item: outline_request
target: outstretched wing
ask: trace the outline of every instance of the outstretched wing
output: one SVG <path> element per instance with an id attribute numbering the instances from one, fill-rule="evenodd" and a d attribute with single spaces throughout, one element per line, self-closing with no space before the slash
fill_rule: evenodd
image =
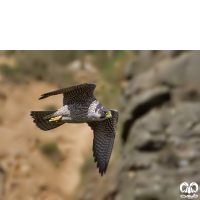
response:
<path id="1" fill-rule="evenodd" d="M 112 118 L 101 121 L 99 121 L 89 122 L 88 125 L 90 126 L 94 133 L 93 146 L 93 153 L 94 161 L 97 162 L 97 169 L 99 166 L 99 172 L 101 175 L 102 176 L 106 171 L 109 161 L 113 146 L 117 127 L 118 119 L 118 112 L 119 111 L 110 109 L 110 110 L 112 114 Z"/>
<path id="2" fill-rule="evenodd" d="M 72 104 L 79 102 L 81 102 L 84 100 L 88 101 L 89 100 L 93 101 L 95 98 L 93 93 L 96 86 L 96 84 L 92 83 L 82 83 L 84 84 L 80 84 L 65 88 L 54 91 L 47 93 L 43 94 L 41 98 L 40 96 L 40 99 L 44 99 L 45 98 L 53 95 L 62 94 L 63 92 L 63 105 L 67 105 Z"/>

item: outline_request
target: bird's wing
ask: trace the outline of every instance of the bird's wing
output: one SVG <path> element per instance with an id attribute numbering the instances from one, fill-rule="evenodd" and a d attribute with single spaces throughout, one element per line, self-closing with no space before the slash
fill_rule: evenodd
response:
<path id="1" fill-rule="evenodd" d="M 118 120 L 118 112 L 119 111 L 110 109 L 110 110 L 112 114 L 112 118 L 107 119 L 102 121 L 98 121 L 90 122 L 87 124 L 90 126 L 94 133 L 93 146 L 93 153 L 94 161 L 97 162 L 97 169 L 99 166 L 99 172 L 101 175 L 102 176 L 106 171 L 109 161 L 112 150 L 116 132 Z"/>
<path id="2" fill-rule="evenodd" d="M 96 86 L 96 84 L 92 83 L 82 83 L 84 84 L 80 84 L 65 88 L 54 91 L 47 93 L 43 94 L 40 98 L 41 99 L 43 99 L 50 96 L 60 94 L 64 93 L 63 94 L 63 105 L 66 105 L 73 104 L 80 101 L 91 99 L 91 100 L 95 100 L 94 94 L 93 93 Z"/>

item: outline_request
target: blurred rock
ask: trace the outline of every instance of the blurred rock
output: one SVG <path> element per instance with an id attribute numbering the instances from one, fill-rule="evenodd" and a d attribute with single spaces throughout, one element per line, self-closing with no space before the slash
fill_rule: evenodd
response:
<path id="1" fill-rule="evenodd" d="M 161 87 L 157 87 L 142 93 L 135 96 L 130 97 L 128 100 L 124 100 L 123 106 L 122 107 L 123 111 L 122 115 L 122 119 L 124 123 L 124 127 L 122 132 L 122 136 L 124 142 L 125 140 L 126 142 L 127 134 L 129 131 L 130 127 L 136 119 L 137 119 L 146 113 L 151 109 L 156 106 L 162 105 L 164 103 L 170 100 L 170 92 L 168 88 L 164 86 L 159 86 Z M 127 102 L 129 102 L 128 105 L 127 107 Z"/>
<path id="2" fill-rule="evenodd" d="M 132 126 L 127 139 L 123 148 L 124 151 L 120 161 L 123 165 L 119 173 L 121 190 L 122 195 L 122 199 L 162 199 L 164 197 L 167 199 L 179 199 L 179 186 L 183 181 L 190 182 L 192 181 L 200 183 L 200 177 L 195 175 L 200 173 L 199 162 L 199 156 L 197 156 L 200 152 L 199 146 L 200 138 L 197 136 L 192 136 L 191 134 L 195 128 L 200 122 L 200 103 L 183 103 L 175 107 L 169 106 L 163 106 L 161 109 L 155 108 L 140 119 L 136 121 L 134 125 Z M 134 188 L 130 198 L 126 197 L 128 190 L 124 185 L 129 185 L 130 188 Z M 136 176 L 130 180 L 127 175 L 130 170 L 136 171 Z M 154 180 L 156 176 L 159 180 Z M 173 193 L 168 193 L 169 189 Z"/>
<path id="3" fill-rule="evenodd" d="M 175 50 L 163 51 L 155 51 L 145 50 L 143 51 L 137 51 L 137 56 L 136 56 L 127 62 L 127 64 L 125 68 L 125 78 L 130 80 L 131 79 L 135 78 L 136 76 L 137 75 L 145 71 L 146 70 L 150 69 L 157 65 L 159 65 L 163 63 L 172 62 L 170 61 L 175 60 L 174 58 L 178 57 L 184 53 L 187 53 L 187 51 L 179 51 Z"/>
<path id="4" fill-rule="evenodd" d="M 81 69 L 82 69 L 88 72 L 89 73 L 97 73 L 97 67 L 92 64 L 93 61 L 91 56 L 87 55 L 81 60 L 76 60 L 67 65 L 68 70 L 73 71 L 77 71 Z"/>
<path id="5" fill-rule="evenodd" d="M 185 88 L 190 87 L 195 88 L 199 93 L 199 78 L 198 74 L 200 73 L 199 63 L 200 51 L 194 51 L 190 52 L 185 52 L 177 57 L 173 59 L 168 59 L 160 60 L 150 69 L 144 73 L 139 75 L 134 79 L 132 79 L 128 87 L 125 92 L 126 96 L 128 95 L 132 95 L 138 92 L 138 91 L 142 91 L 156 86 L 157 85 L 163 84 L 173 88 L 177 87 L 181 87 Z"/>
<path id="6" fill-rule="evenodd" d="M 134 58 L 127 62 L 127 64 L 125 68 L 125 77 L 126 79 L 130 79 L 132 78 L 139 73 L 151 67 L 153 56 L 152 58 L 153 52 L 154 51 L 150 51 L 147 50 L 143 51 L 138 51 L 138 56 Z"/>

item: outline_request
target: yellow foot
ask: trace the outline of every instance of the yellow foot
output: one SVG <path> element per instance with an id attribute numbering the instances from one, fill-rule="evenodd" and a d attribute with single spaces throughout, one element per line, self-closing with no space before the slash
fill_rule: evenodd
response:
<path id="1" fill-rule="evenodd" d="M 49 120 L 49 122 L 53 123 L 54 124 L 61 124 L 63 123 L 59 120 L 62 118 L 62 115 L 60 115 L 55 117 L 54 117 Z"/>

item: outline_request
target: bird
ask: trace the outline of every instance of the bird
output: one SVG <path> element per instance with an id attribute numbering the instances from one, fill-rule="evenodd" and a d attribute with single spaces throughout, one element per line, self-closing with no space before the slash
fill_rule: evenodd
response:
<path id="1" fill-rule="evenodd" d="M 63 107 L 57 110 L 47 111 L 31 111 L 30 115 L 32 116 L 33 120 L 37 127 L 44 131 L 47 131 L 58 127 L 66 123 L 87 123 L 93 131 L 93 152 L 94 162 L 97 162 L 97 168 L 99 168 L 99 173 L 103 176 L 106 172 L 110 158 L 114 142 L 116 132 L 117 128 L 118 118 L 118 111 L 114 109 L 108 109 L 101 104 L 94 96 L 94 89 L 96 88 L 96 84 L 92 83 L 83 83 L 46 93 L 41 95 L 39 99 L 43 99 L 54 95 L 63 94 Z"/>

